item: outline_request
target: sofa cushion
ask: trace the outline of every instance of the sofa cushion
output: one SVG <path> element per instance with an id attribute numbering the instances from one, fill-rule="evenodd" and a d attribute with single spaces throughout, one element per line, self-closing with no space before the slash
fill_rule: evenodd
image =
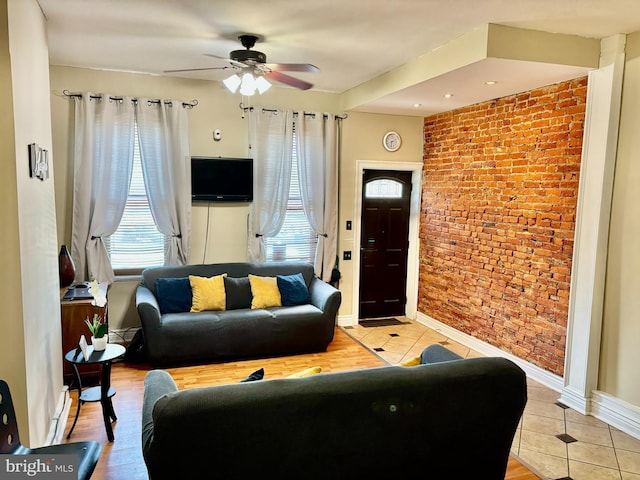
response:
<path id="1" fill-rule="evenodd" d="M 242 277 L 238 278 L 226 276 L 224 279 L 224 285 L 226 297 L 226 310 L 250 308 L 252 298 L 251 285 L 248 277 Z"/>
<path id="2" fill-rule="evenodd" d="M 301 272 L 294 275 L 277 275 L 277 283 L 281 298 L 282 306 L 291 306 L 309 303 L 310 298 L 308 289 Z"/>
<path id="3" fill-rule="evenodd" d="M 281 306 L 281 296 L 278 287 L 276 277 L 270 277 L 258 276 L 249 274 L 248 276 L 251 287 L 251 291 L 253 296 L 251 304 L 251 309 L 257 309 Z"/>
<path id="4" fill-rule="evenodd" d="M 191 312 L 198 312 L 210 310 L 225 310 L 226 304 L 226 300 L 224 282 L 225 273 L 211 277 L 201 277 L 189 275 L 189 279 L 192 290 L 192 303 Z"/>
<path id="5" fill-rule="evenodd" d="M 192 305 L 192 290 L 189 278 L 185 277 L 179 278 L 158 278 L 156 285 L 156 290 L 158 294 L 158 302 L 161 314 L 172 313 L 189 312 Z"/>

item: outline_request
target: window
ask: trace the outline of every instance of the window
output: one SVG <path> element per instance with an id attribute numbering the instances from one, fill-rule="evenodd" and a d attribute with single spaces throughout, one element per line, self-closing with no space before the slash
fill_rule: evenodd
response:
<path id="1" fill-rule="evenodd" d="M 265 237 L 266 261 L 306 261 L 314 264 L 317 241 L 317 235 L 312 229 L 307 219 L 303 208 L 297 164 L 295 131 L 293 137 L 293 162 L 288 203 L 284 223 L 278 235 L 274 237 Z"/>
<path id="2" fill-rule="evenodd" d="M 402 198 L 403 188 L 403 183 L 389 179 L 377 179 L 379 180 L 374 180 L 366 184 L 365 191 L 365 198 Z"/>
<path id="3" fill-rule="evenodd" d="M 158 231 L 150 209 L 143 177 L 138 137 L 137 125 L 134 132 L 134 153 L 132 175 L 127 199 L 122 218 L 116 232 L 106 239 L 105 243 L 114 271 L 131 270 L 139 270 L 151 266 L 162 266 L 164 262 L 165 243 L 168 239 Z"/>

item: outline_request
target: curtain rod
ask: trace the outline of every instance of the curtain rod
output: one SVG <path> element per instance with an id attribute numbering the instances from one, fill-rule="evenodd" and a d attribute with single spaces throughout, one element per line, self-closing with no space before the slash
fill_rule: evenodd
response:
<path id="1" fill-rule="evenodd" d="M 253 111 L 255 107 L 247 107 L 242 103 L 239 104 L 240 109 L 244 112 L 249 111 Z M 335 115 L 335 118 L 341 120 L 348 118 L 348 114 L 344 112 L 343 116 L 337 115 Z M 274 109 L 262 108 L 262 112 L 278 112 L 278 110 Z M 315 116 L 315 113 L 310 113 L 304 112 L 303 114 L 306 116 Z M 298 112 L 293 111 L 294 115 L 296 115 L 300 113 Z M 326 118 L 327 116 L 326 114 L 322 115 Z"/>
<path id="2" fill-rule="evenodd" d="M 198 105 L 197 99 L 193 99 L 190 103 L 186 102 L 182 102 L 182 107 L 190 109 Z M 73 97 L 82 98 L 83 95 L 80 93 L 72 93 L 65 89 L 63 90 L 63 94 L 68 97 Z M 118 101 L 122 101 L 124 97 L 110 96 L 108 100 Z M 159 99 L 154 100 L 149 100 L 148 103 L 151 104 L 158 104 L 162 101 Z M 95 99 L 102 99 L 102 95 L 91 95 L 90 98 Z M 170 105 L 173 103 L 169 100 L 165 100 L 164 103 Z M 138 102 L 138 98 L 133 98 L 132 100 L 133 104 Z"/>

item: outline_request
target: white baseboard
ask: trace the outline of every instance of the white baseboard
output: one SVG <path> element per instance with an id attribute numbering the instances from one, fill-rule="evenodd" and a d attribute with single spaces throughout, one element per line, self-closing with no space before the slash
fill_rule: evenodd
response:
<path id="1" fill-rule="evenodd" d="M 560 398 L 561 403 L 584 415 L 588 415 L 592 410 L 591 399 L 589 398 L 585 398 L 582 393 L 577 391 L 569 386 L 563 388 Z"/>
<path id="2" fill-rule="evenodd" d="M 630 404 L 603 392 L 598 391 L 594 391 L 591 401 L 591 414 L 597 418 L 640 440 L 640 408 Z"/>
<path id="3" fill-rule="evenodd" d="M 462 332 L 419 312 L 415 320 L 455 341 L 484 355 L 504 357 L 512 361 L 525 371 L 527 377 L 559 393 L 559 401 L 584 415 L 590 415 L 640 440 L 640 408 L 600 391 L 594 391 L 591 398 L 585 398 L 580 394 L 565 387 L 563 378 L 541 368 Z"/>
<path id="4" fill-rule="evenodd" d="M 356 325 L 355 324 L 354 320 L 352 315 L 339 315 L 337 318 L 337 325 L 341 327 L 352 326 Z"/>
<path id="5" fill-rule="evenodd" d="M 132 340 L 137 331 L 140 330 L 140 327 L 132 327 L 125 329 L 120 329 L 110 330 L 109 335 L 109 343 L 113 343 L 125 345 L 128 345 Z"/>
<path id="6" fill-rule="evenodd" d="M 72 401 L 68 392 L 68 386 L 64 385 L 60 394 L 57 406 L 50 424 L 50 426 L 45 443 L 45 445 L 53 445 L 62 443 L 62 441 Z"/>
<path id="7" fill-rule="evenodd" d="M 457 342 L 486 356 L 494 356 L 507 358 L 515 363 L 524 370 L 528 377 L 557 392 L 561 392 L 564 386 L 562 378 L 543 369 L 476 338 L 459 331 L 428 316 L 418 311 L 416 321 L 417 321 Z"/>

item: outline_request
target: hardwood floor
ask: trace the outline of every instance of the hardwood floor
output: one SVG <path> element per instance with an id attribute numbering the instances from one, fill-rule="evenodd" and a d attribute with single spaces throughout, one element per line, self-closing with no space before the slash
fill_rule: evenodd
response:
<path id="1" fill-rule="evenodd" d="M 72 424 L 76 410 L 77 392 L 71 391 L 73 402 L 65 430 L 65 441 L 96 440 L 104 447 L 92 480 L 148 480 L 141 449 L 141 411 L 144 377 L 151 367 L 143 364 L 136 365 L 117 362 L 112 365 L 112 384 L 117 390 L 113 403 L 118 420 L 113 426 L 115 441 L 108 443 L 99 403 L 88 403 L 83 405 L 72 438 L 66 440 L 66 436 Z M 170 368 L 165 369 L 172 375 L 180 389 L 237 382 L 259 368 L 265 368 L 265 378 L 277 378 L 286 376 L 312 366 L 320 366 L 324 373 L 359 368 L 369 368 L 387 365 L 384 361 L 355 341 L 338 327 L 333 341 L 326 352 L 277 358 L 257 359 L 224 363 Z M 540 480 L 512 456 L 505 479 L 514 480 Z"/>

